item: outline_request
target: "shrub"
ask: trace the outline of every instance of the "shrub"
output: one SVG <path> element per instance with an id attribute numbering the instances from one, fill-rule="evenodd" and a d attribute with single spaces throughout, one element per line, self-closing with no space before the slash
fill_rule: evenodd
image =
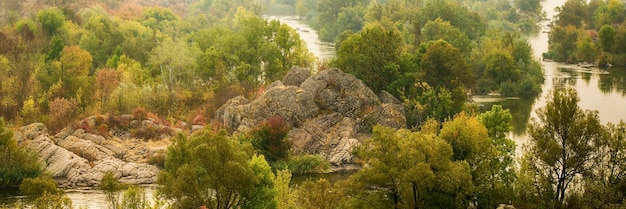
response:
<path id="1" fill-rule="evenodd" d="M 142 121 L 147 119 L 148 117 L 148 113 L 144 108 L 140 107 L 139 107 L 134 110 L 133 111 L 133 117 L 135 120 L 139 120 Z"/>
<path id="2" fill-rule="evenodd" d="M 112 209 L 120 208 L 119 197 L 119 192 L 123 187 L 122 185 L 118 183 L 118 179 L 115 177 L 113 172 L 109 171 L 104 174 L 104 175 L 101 181 L 100 188 L 105 194 L 107 203 L 109 206 L 109 208 L 114 208 Z"/>
<path id="3" fill-rule="evenodd" d="M 292 156 L 288 163 L 289 170 L 294 174 L 315 173 L 320 173 L 328 171 L 330 168 L 330 163 L 321 157 L 317 155 L 301 155 L 297 156 Z"/>
<path id="4" fill-rule="evenodd" d="M 48 176 L 45 175 L 34 178 L 25 178 L 20 185 L 19 189 L 21 194 L 27 196 L 33 197 L 37 197 L 42 196 L 47 193 L 53 195 L 64 194 L 63 190 L 58 188 L 56 181 Z"/>
<path id="5" fill-rule="evenodd" d="M 76 107 L 78 103 L 75 99 L 55 98 L 50 102 L 49 107 L 50 110 L 49 115 L 49 122 L 48 126 L 51 131 L 55 132 L 60 130 L 72 122 L 77 114 Z"/>
<path id="6" fill-rule="evenodd" d="M 288 158 L 288 154 L 291 144 L 286 138 L 288 132 L 290 128 L 283 119 L 282 117 L 274 117 L 263 123 L 257 128 L 252 130 L 250 134 L 252 138 L 251 142 L 255 149 L 261 154 L 265 156 L 270 163 L 282 160 L 286 160 Z"/>
<path id="7" fill-rule="evenodd" d="M 162 169 L 164 168 L 165 160 L 165 154 L 163 153 L 158 153 L 154 155 L 153 155 L 148 158 L 148 164 L 156 166 Z"/>
<path id="8" fill-rule="evenodd" d="M 122 206 L 121 208 L 128 209 L 141 209 L 148 208 L 149 204 L 146 198 L 145 191 L 141 188 L 135 185 L 131 186 L 125 191 L 123 195 Z"/>
<path id="9" fill-rule="evenodd" d="M 108 118 L 108 125 L 113 128 L 124 129 L 122 130 L 127 130 L 129 129 L 132 118 L 130 116 L 126 115 L 119 116 L 111 115 Z"/>
<path id="10" fill-rule="evenodd" d="M 57 209 L 55 208 L 64 209 L 69 209 L 73 208 L 72 205 L 72 201 L 67 196 L 60 194 L 50 194 L 46 192 L 41 196 L 34 200 L 33 204 L 35 209 L 48 209 L 52 208 Z"/>
<path id="11" fill-rule="evenodd" d="M 0 188 L 19 185 L 24 178 L 33 178 L 37 176 L 41 173 L 42 167 L 38 159 L 37 154 L 29 150 L 22 148 L 17 145 L 17 141 L 13 137 L 13 132 L 5 128 L 4 121 L 0 118 Z"/>

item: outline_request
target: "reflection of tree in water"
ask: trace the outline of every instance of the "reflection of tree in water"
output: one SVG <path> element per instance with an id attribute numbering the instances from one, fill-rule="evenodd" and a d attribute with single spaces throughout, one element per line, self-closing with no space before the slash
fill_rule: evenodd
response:
<path id="1" fill-rule="evenodd" d="M 490 103 L 483 103 L 481 107 L 481 112 L 487 111 L 491 109 L 493 105 L 501 105 L 505 109 L 509 109 L 512 116 L 512 123 L 513 127 L 512 131 L 514 135 L 519 136 L 525 134 L 527 124 L 528 124 L 532 107 L 537 97 L 538 96 L 531 97 L 516 99 L 501 100 L 501 101 Z"/>
<path id="2" fill-rule="evenodd" d="M 626 96 L 626 69 L 611 69 L 613 70 L 609 70 L 609 74 L 603 74 L 598 77 L 600 77 L 600 81 L 598 83 L 598 88 L 605 94 L 609 94 L 614 92 L 619 93 L 623 96 Z"/>
<path id="3" fill-rule="evenodd" d="M 566 68 L 558 68 L 561 75 L 553 77 L 553 84 L 554 88 L 563 88 L 567 86 L 575 86 L 577 82 L 577 77 L 581 76 L 580 73 L 572 69 Z"/>

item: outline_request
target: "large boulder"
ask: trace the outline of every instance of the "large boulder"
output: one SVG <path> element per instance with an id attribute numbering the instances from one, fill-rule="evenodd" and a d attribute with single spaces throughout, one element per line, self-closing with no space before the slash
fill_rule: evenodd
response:
<path id="1" fill-rule="evenodd" d="M 119 153 L 126 153 L 135 146 L 118 146 L 101 136 L 87 133 L 81 129 L 76 130 L 68 128 L 53 136 L 49 136 L 43 124 L 38 123 L 22 127 L 16 135 L 24 146 L 35 151 L 43 161 L 45 166 L 44 171 L 52 176 L 63 187 L 89 187 L 98 186 L 105 173 L 111 171 L 122 183 L 137 184 L 145 184 L 156 183 L 156 178 L 159 170 L 154 166 L 146 164 L 144 159 L 142 163 L 140 160 L 130 160 Z"/>
<path id="2" fill-rule="evenodd" d="M 311 76 L 311 72 L 309 69 L 296 66 L 295 66 L 290 69 L 290 70 L 285 76 L 282 81 L 283 84 L 286 85 L 294 86 L 298 86 L 308 78 Z"/>
<path id="3" fill-rule="evenodd" d="M 233 98 L 216 111 L 216 119 L 222 122 L 229 131 L 236 132 L 244 132 L 254 128 L 264 121 L 276 116 L 282 117 L 292 127 L 287 137 L 292 143 L 292 152 L 298 154 L 317 154 L 328 160 L 335 168 L 351 167 L 355 162 L 352 150 L 370 136 L 372 127 L 377 124 L 398 128 L 403 128 L 407 125 L 403 107 L 400 102 L 389 93 L 382 92 L 380 98 L 360 80 L 353 76 L 336 69 L 322 71 L 305 79 L 303 75 L 309 75 L 310 70 L 302 68 L 292 68 L 287 74 L 283 80 L 272 83 L 262 95 L 253 101 L 240 97 Z"/>
<path id="4" fill-rule="evenodd" d="M 242 97 L 237 97 L 230 100 L 216 111 L 217 119 L 223 123 L 228 128 L 233 131 L 245 132 L 256 126 L 261 122 L 275 116 L 281 116 L 292 126 L 299 126 L 307 119 L 317 114 L 319 109 L 315 103 L 313 94 L 300 88 L 293 86 L 285 86 L 280 82 L 276 82 L 270 86 L 262 96 L 251 102 Z"/>

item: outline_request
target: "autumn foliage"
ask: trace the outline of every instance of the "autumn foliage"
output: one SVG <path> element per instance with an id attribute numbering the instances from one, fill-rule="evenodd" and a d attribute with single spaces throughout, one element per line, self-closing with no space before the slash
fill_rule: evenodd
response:
<path id="1" fill-rule="evenodd" d="M 271 118 L 265 122 L 261 123 L 262 124 L 250 133 L 252 140 L 253 145 L 260 153 L 264 155 L 269 162 L 283 161 L 287 159 L 289 154 L 289 150 L 291 145 L 289 141 L 286 138 L 287 134 L 291 128 L 282 117 L 275 116 Z"/>

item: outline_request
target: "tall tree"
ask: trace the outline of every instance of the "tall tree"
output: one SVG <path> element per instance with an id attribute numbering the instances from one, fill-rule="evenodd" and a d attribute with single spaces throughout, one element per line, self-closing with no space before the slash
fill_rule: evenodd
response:
<path id="1" fill-rule="evenodd" d="M 173 200 L 172 207 L 177 208 L 197 208 L 201 206 L 218 209 L 243 208 L 251 208 L 256 205 L 271 208 L 276 206 L 274 195 L 271 170 L 263 157 L 251 157 L 250 145 L 244 145 L 229 136 L 223 130 L 218 133 L 213 133 L 208 129 L 189 138 L 182 135 L 177 136 L 174 143 L 168 149 L 164 169 L 159 175 L 158 181 L 162 186 L 159 190 L 167 198 Z M 262 199 L 258 197 L 254 195 L 262 195 Z"/>
<path id="2" fill-rule="evenodd" d="M 554 192 L 553 199 L 555 206 L 562 206 L 568 194 L 569 189 L 576 176 L 589 172 L 594 165 L 594 157 L 597 156 L 598 146 L 601 142 L 603 135 L 604 128 L 601 126 L 597 112 L 581 110 L 578 106 L 579 99 L 575 90 L 570 88 L 554 90 L 550 95 L 546 106 L 537 111 L 539 121 L 533 121 L 530 125 L 528 131 L 530 138 L 530 148 L 526 151 L 537 158 L 532 163 L 541 178 L 548 180 Z"/>
<path id="3" fill-rule="evenodd" d="M 40 23 L 41 23 L 42 27 L 46 32 L 48 36 L 51 36 L 55 34 L 62 26 L 65 22 L 65 17 L 62 10 L 61 10 L 57 8 L 50 8 L 48 9 L 39 11 L 37 14 L 37 18 Z"/>
<path id="4" fill-rule="evenodd" d="M 539 11 L 541 7 L 541 1 L 539 0 L 515 0 L 515 4 L 517 8 L 521 11 L 535 13 L 539 12 Z"/>
<path id="5" fill-rule="evenodd" d="M 335 61 L 335 65 L 344 71 L 351 74 L 364 81 L 366 85 L 376 92 L 385 89 L 386 86 L 398 78 L 400 57 L 403 51 L 403 41 L 400 33 L 394 28 L 385 28 L 379 24 L 371 24 L 362 31 L 349 37 L 345 40 L 339 43 L 340 46 L 337 52 L 337 58 Z"/>
<path id="6" fill-rule="evenodd" d="M 447 42 L 442 40 L 435 41 L 425 44 L 426 48 L 425 52 L 421 55 L 420 64 L 425 74 L 424 79 L 425 81 L 436 88 L 442 87 L 448 89 L 453 89 L 459 87 L 469 87 L 473 85 L 474 75 L 469 69 L 459 49 L 453 46 Z"/>
<path id="7" fill-rule="evenodd" d="M 402 130 L 396 131 L 391 128 L 375 126 L 373 130 L 373 137 L 358 148 L 357 156 L 366 166 L 350 177 L 350 184 L 347 188 L 348 208 L 431 208 L 435 207 L 452 208 L 466 208 L 468 203 L 464 200 L 472 188 L 470 169 L 466 161 L 454 161 L 452 147 L 444 140 L 432 134 Z"/>

